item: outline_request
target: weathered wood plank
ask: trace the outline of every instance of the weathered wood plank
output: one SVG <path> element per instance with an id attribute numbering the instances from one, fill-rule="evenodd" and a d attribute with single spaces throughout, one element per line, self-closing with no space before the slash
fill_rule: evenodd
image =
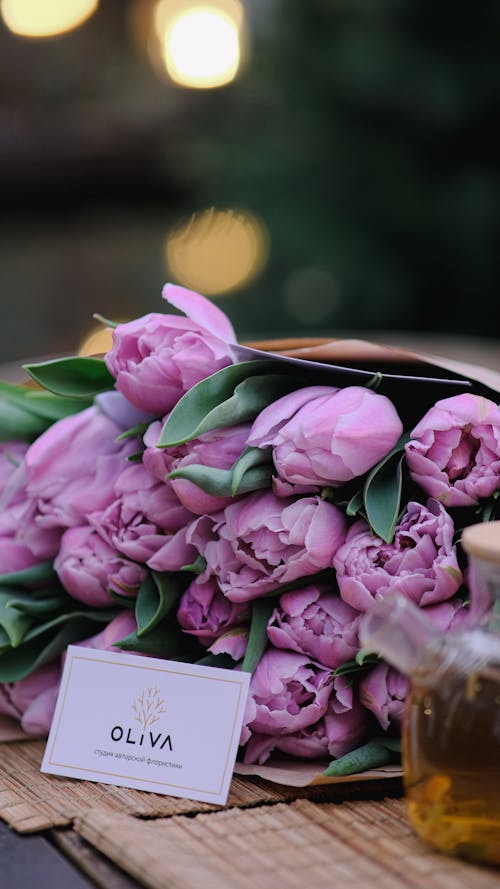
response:
<path id="1" fill-rule="evenodd" d="M 88 877 L 92 879 L 93 883 L 100 889 L 139 889 L 140 884 L 112 863 L 73 831 L 69 830 L 55 830 L 49 835 L 56 847 Z"/>

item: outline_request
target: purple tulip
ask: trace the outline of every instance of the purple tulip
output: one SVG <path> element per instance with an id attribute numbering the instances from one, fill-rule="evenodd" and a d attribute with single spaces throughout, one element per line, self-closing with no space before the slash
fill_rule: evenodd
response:
<path id="1" fill-rule="evenodd" d="M 97 395 L 94 402 L 99 408 L 101 412 L 107 416 L 124 431 L 132 428 L 139 424 L 150 423 L 154 419 L 152 415 L 139 410 L 124 397 L 121 392 L 114 390 L 110 390 Z"/>
<path id="2" fill-rule="evenodd" d="M 146 448 L 143 454 L 143 463 L 152 474 L 163 481 L 170 472 L 195 464 L 226 470 L 230 468 L 241 455 L 246 445 L 246 440 L 250 428 L 249 423 L 217 430 L 203 435 L 199 438 L 186 444 L 171 448 L 156 448 L 161 432 L 162 424 L 158 420 L 149 427 L 144 437 Z M 189 480 L 178 478 L 169 481 L 179 500 L 194 514 L 201 515 L 220 510 L 233 501 L 233 497 L 222 497 L 210 495 Z"/>
<path id="3" fill-rule="evenodd" d="M 142 464 L 132 464 L 123 469 L 114 486 L 114 499 L 103 512 L 96 512 L 90 515 L 89 521 L 114 550 L 135 561 L 146 563 L 165 542 L 166 535 L 176 531 L 189 521 L 191 515 L 179 502 L 170 484 L 158 482 Z"/>
<path id="4" fill-rule="evenodd" d="M 155 416 L 162 416 L 170 410 L 185 392 L 198 382 L 231 363 L 232 359 L 228 342 L 234 342 L 234 332 L 227 317 L 214 305 L 198 294 L 173 285 L 167 285 L 162 293 L 165 299 L 184 311 L 187 317 L 152 313 L 130 322 L 118 325 L 113 332 L 113 346 L 105 359 L 109 371 L 115 377 L 118 390 L 137 408 Z"/>
<path id="5" fill-rule="evenodd" d="M 27 494 L 36 502 L 39 513 L 36 523 L 49 528 L 63 528 L 84 524 L 89 513 L 106 508 L 114 497 L 113 485 L 126 463 L 126 457 L 137 448 L 133 441 L 117 442 L 116 438 L 123 430 L 94 406 L 79 413 L 71 415 L 55 423 L 32 444 L 26 455 L 27 483 Z"/>
<path id="6" fill-rule="evenodd" d="M 359 649 L 357 626 L 359 622 L 359 613 L 344 602 L 338 595 L 332 594 L 327 586 L 311 585 L 282 595 L 268 625 L 267 632 L 269 640 L 276 648 L 289 649 L 308 655 L 325 666 L 333 669 L 355 657 Z"/>
<path id="7" fill-rule="evenodd" d="M 402 423 L 392 403 L 389 399 L 366 388 L 355 386 L 340 389 L 324 386 L 313 386 L 295 391 L 281 398 L 262 411 L 253 424 L 248 443 L 261 448 L 272 446 L 274 463 L 279 477 L 292 484 L 305 485 L 311 484 L 336 486 L 364 474 L 383 458 L 394 447 L 402 432 Z"/>
<path id="8" fill-rule="evenodd" d="M 89 525 L 68 529 L 63 535 L 54 566 L 64 587 L 70 596 L 93 607 L 107 607 L 114 604 L 110 589 L 122 596 L 134 598 L 145 575 L 145 569 L 135 563 L 125 559 L 101 537 L 97 531 Z"/>
<path id="9" fill-rule="evenodd" d="M 412 432 L 410 441 L 406 446 L 406 459 L 412 477 L 425 492 L 436 498 L 448 507 L 476 505 L 481 498 L 489 497 L 500 489 L 500 407 L 493 402 L 479 395 L 465 393 L 440 401 L 428 411 Z"/>
<path id="10" fill-rule="evenodd" d="M 458 565 L 453 539 L 454 529 L 453 521 L 441 504 L 431 498 L 426 507 L 416 502 L 409 503 L 405 514 L 396 528 L 393 542 L 389 544 L 373 535 L 367 523 L 363 520 L 356 521 L 348 532 L 345 542 L 336 553 L 334 562 L 340 593 L 344 600 L 359 611 L 366 611 L 375 600 L 383 598 L 389 590 L 395 589 L 422 607 L 450 599 L 457 591 L 462 581 L 462 574 Z"/>
<path id="11" fill-rule="evenodd" d="M 59 688 L 61 673 L 59 661 L 53 661 L 37 668 L 28 676 L 20 680 L 0 686 L 0 712 L 20 720 L 22 730 L 28 734 L 42 737 L 48 734 L 53 716 Z"/>
<path id="12" fill-rule="evenodd" d="M 215 577 L 223 593 L 233 602 L 245 602 L 265 594 L 284 584 L 331 567 L 334 554 L 344 539 L 346 521 L 341 511 L 319 497 L 306 497 L 299 500 L 278 499 L 272 492 L 255 492 L 228 506 L 223 512 L 199 518 L 165 545 L 149 562 L 150 567 L 159 570 L 175 570 L 195 560 L 200 553 L 207 561 L 206 571 L 199 577 L 202 581 L 211 576 Z"/>
<path id="13" fill-rule="evenodd" d="M 299 731 L 318 721 L 326 712 L 333 683 L 333 672 L 311 661 L 307 656 L 278 650 L 270 649 L 264 653 L 251 680 L 241 740 L 242 745 L 249 740 L 252 733 L 270 735 L 276 737 Z"/>
<path id="14" fill-rule="evenodd" d="M 360 682 L 359 690 L 360 700 L 363 706 L 372 712 L 384 730 L 387 730 L 390 724 L 400 725 L 409 688 L 409 679 L 385 663 L 381 663 L 374 668 Z"/>
<path id="15" fill-rule="evenodd" d="M 214 578 L 210 578 L 204 582 L 193 581 L 182 595 L 177 614 L 177 619 L 184 632 L 194 635 L 202 644 L 209 645 L 230 629 L 243 621 L 248 614 L 248 605 L 232 603 L 220 590 Z"/>

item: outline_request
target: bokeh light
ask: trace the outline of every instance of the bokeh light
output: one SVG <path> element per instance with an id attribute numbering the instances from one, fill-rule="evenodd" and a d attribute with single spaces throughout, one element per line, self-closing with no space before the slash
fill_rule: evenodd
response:
<path id="1" fill-rule="evenodd" d="M 80 25 L 97 9 L 99 0 L 1 0 L 0 9 L 6 25 L 14 34 L 30 37 L 49 37 L 66 32 Z"/>
<path id="2" fill-rule="evenodd" d="M 86 337 L 79 348 L 78 353 L 81 356 L 90 356 L 103 354 L 109 351 L 112 346 L 112 330 L 109 328 L 104 328 L 100 326 L 92 330 Z"/>
<path id="3" fill-rule="evenodd" d="M 185 87 L 205 89 L 220 87 L 229 83 L 236 77 L 240 66 L 242 51 L 242 40 L 244 25 L 244 13 L 240 0 L 214 0 L 206 4 L 198 4 L 184 0 L 160 0 L 155 10 L 154 27 L 156 38 L 160 45 L 162 63 L 171 79 L 176 83 Z"/>
<path id="4" fill-rule="evenodd" d="M 260 219 L 247 212 L 224 211 L 211 209 L 194 215 L 188 222 L 178 225 L 168 234 L 166 244 L 166 260 L 169 272 L 180 284 L 208 295 L 227 293 L 240 288 L 256 277 L 266 264 L 269 252 L 269 238 L 266 227 Z"/>

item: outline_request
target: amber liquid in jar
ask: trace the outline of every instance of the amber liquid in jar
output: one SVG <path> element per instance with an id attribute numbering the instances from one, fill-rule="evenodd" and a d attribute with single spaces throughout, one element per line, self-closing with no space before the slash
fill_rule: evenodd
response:
<path id="1" fill-rule="evenodd" d="M 405 785 L 409 818 L 420 836 L 441 851 L 500 866 L 500 659 L 476 664 L 467 672 L 456 662 L 449 665 L 434 687 L 415 676 L 407 706 L 403 735 L 403 751 L 405 770 Z"/>

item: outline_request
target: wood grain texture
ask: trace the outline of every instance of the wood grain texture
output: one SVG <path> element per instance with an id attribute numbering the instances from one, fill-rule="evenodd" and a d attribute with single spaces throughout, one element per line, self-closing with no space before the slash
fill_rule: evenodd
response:
<path id="1" fill-rule="evenodd" d="M 130 789 L 43 774 L 39 772 L 45 742 L 31 741 L 0 745 L 0 818 L 22 834 L 69 826 L 75 818 L 91 809 L 100 808 L 110 812 L 121 812 L 146 818 L 162 817 L 220 810 L 221 807 L 195 801 Z M 259 777 L 246 778 L 234 775 L 226 807 L 249 807 L 263 803 L 285 802 L 306 796 L 315 799 L 345 799 L 353 796 L 369 798 L 382 793 L 400 795 L 402 786 L 398 779 L 334 785 L 320 785 L 312 787 L 292 787 L 271 783 Z"/>
<path id="2" fill-rule="evenodd" d="M 387 799 L 379 802 L 314 803 L 303 799 L 289 804 L 278 804 L 243 810 L 238 808 L 189 818 L 181 816 L 145 822 L 123 815 L 92 811 L 77 822 L 76 830 L 97 848 L 150 889 L 267 889 L 303 889 L 306 885 L 318 889 L 356 889 L 362 885 L 374 889 L 474 889 L 500 889 L 500 871 L 483 868 L 434 852 L 414 835 L 407 820 L 404 801 Z"/>

